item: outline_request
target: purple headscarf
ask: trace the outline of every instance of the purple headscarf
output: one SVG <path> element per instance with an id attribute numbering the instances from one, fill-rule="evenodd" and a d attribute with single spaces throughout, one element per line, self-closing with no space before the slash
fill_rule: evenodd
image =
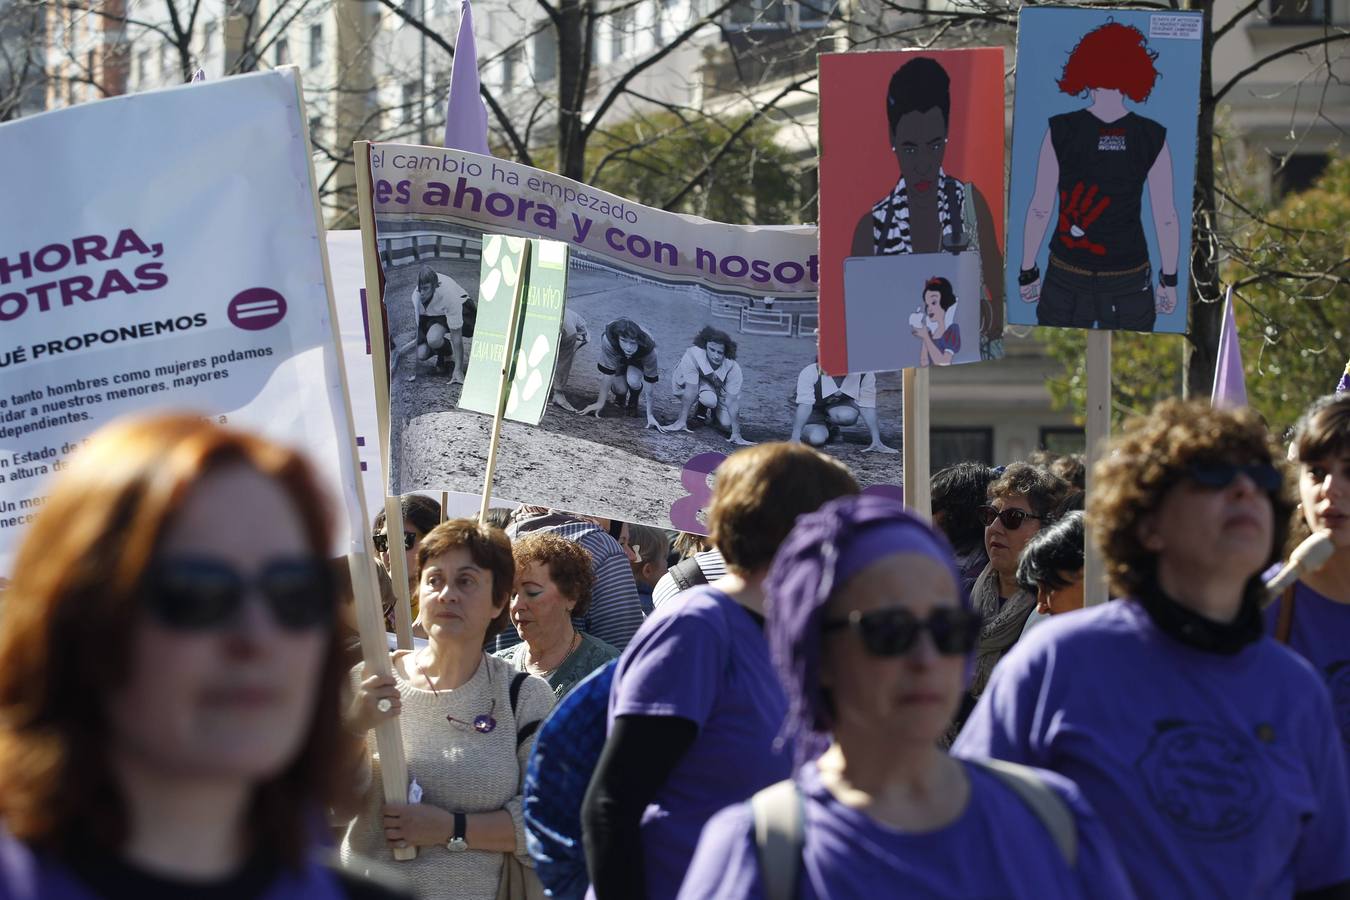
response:
<path id="1" fill-rule="evenodd" d="M 835 588 L 872 563 L 890 554 L 917 553 L 936 559 L 949 570 L 957 587 L 961 583 L 953 552 L 944 535 L 891 498 L 855 494 L 834 500 L 814 512 L 800 516 L 775 556 L 766 580 L 766 630 L 771 654 L 789 701 L 789 714 L 784 726 L 784 737 L 795 745 L 799 763 L 818 755 L 832 724 L 819 680 L 823 609 Z M 969 604 L 962 591 L 962 603 Z"/>

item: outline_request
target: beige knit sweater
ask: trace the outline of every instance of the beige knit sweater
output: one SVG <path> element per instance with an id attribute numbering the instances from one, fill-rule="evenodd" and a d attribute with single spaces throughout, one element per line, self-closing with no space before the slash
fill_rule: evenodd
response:
<path id="1" fill-rule="evenodd" d="M 520 691 L 515 716 L 510 712 L 509 683 L 516 673 L 508 662 L 486 654 L 474 676 L 460 688 L 435 693 L 413 687 L 393 669 L 402 701 L 400 722 L 409 774 L 423 789 L 423 802 L 451 811 L 474 813 L 507 809 L 515 823 L 517 856 L 527 865 L 532 865 L 526 851 L 521 804 L 521 786 L 534 735 L 516 747 L 517 727 L 544 719 L 555 703 L 552 690 L 544 679 L 529 675 Z M 385 868 L 406 880 L 424 900 L 449 897 L 458 900 L 495 900 L 504 859 L 503 853 L 471 850 L 454 852 L 442 846 L 422 846 L 415 861 L 395 862 L 383 836 L 379 762 L 376 757 L 361 814 L 350 824 L 339 852 L 344 866 L 362 873 Z M 465 723 L 490 712 L 497 722 L 496 729 L 486 735 L 446 720 L 447 714 Z M 376 753 L 373 729 L 366 739 L 370 752 Z M 360 665 L 352 673 L 353 688 L 359 683 Z"/>

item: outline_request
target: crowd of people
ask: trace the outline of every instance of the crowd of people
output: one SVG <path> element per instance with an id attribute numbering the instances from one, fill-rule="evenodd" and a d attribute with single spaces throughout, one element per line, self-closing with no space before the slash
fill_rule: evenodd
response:
<path id="1" fill-rule="evenodd" d="M 445 518 L 434 499 L 403 497 L 401 532 L 415 638 L 376 667 L 357 650 L 348 568 L 328 559 L 333 518 L 307 462 L 291 451 L 188 415 L 132 419 L 100 431 L 60 475 L 24 540 L 0 603 L 0 898 L 613 898 L 1093 897 L 1350 897 L 1350 393 L 1314 402 L 1281 444 L 1255 413 L 1171 400 L 1131 422 L 1101 455 L 1087 496 L 1083 459 L 1042 454 L 998 468 L 963 462 L 932 477 L 932 522 L 888 498 L 863 494 L 848 468 L 803 441 L 763 444 L 733 453 L 717 470 L 705 537 L 541 507 L 493 510 L 487 519 Z M 404 587 L 394 574 L 399 529 L 379 515 L 370 534 L 391 630 Z M 1294 545 L 1317 532 L 1330 538 L 1330 558 L 1272 598 L 1266 586 Z M 408 796 L 386 799 L 376 732 L 396 723 L 409 775 Z M 1105 564 L 1111 601 L 1083 608 L 1089 539 Z M 685 415 L 707 406 L 690 377 Z"/>

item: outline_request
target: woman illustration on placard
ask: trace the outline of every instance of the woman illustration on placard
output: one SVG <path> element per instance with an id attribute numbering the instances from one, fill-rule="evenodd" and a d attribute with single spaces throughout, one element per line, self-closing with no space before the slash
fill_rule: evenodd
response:
<path id="1" fill-rule="evenodd" d="M 920 342 L 919 366 L 946 366 L 951 364 L 961 345 L 960 330 L 956 318 L 957 299 L 950 281 L 946 277 L 934 276 L 924 283 L 922 309 L 910 317 L 912 333 Z"/>
<path id="2" fill-rule="evenodd" d="M 889 138 L 901 174 L 893 190 L 862 215 L 855 229 L 850 256 L 878 256 L 919 253 L 978 251 L 980 255 L 982 281 L 981 330 L 981 359 L 1000 357 L 1003 316 L 1003 267 L 990 206 L 974 183 L 963 183 L 942 168 L 948 141 L 951 100 L 949 75 L 939 62 L 926 56 L 906 62 L 893 74 L 888 87 L 886 105 Z"/>
<path id="3" fill-rule="evenodd" d="M 1176 307 L 1180 229 L 1173 193 L 1173 167 L 1164 125 L 1126 109 L 1125 98 L 1141 105 L 1149 98 L 1159 75 L 1154 63 L 1157 57 L 1138 28 L 1111 21 L 1086 34 L 1072 51 L 1056 85 L 1062 93 L 1090 98 L 1087 108 L 1052 116 L 1040 149 L 1032 197 L 1026 216 L 1018 285 L 1023 301 L 1037 304 L 1038 325 L 1153 331 L 1157 313 L 1170 314 Z M 1147 184 L 1161 267 L 1155 293 L 1142 215 L 1142 191 Z M 1057 200 L 1059 208 L 1046 271 L 1041 273 L 1036 261 L 1051 225 Z"/>

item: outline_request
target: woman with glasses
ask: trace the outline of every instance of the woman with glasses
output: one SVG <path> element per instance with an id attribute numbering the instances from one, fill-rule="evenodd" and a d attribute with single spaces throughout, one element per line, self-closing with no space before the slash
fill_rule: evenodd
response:
<path id="1" fill-rule="evenodd" d="M 971 587 L 971 601 L 984 620 L 968 694 L 949 734 L 953 738 L 985 688 L 992 670 L 1018 639 L 1037 602 L 1036 594 L 1023 589 L 1017 581 L 1018 563 L 1025 545 L 1049 520 L 1070 487 L 1066 482 L 1044 470 L 1026 463 L 1012 463 L 988 487 L 989 502 L 977 509 L 977 515 L 984 528 L 984 544 L 989 563 Z"/>
<path id="2" fill-rule="evenodd" d="M 393 677 L 353 675 L 354 695 L 346 717 L 349 730 L 367 737 L 367 749 L 375 750 L 372 729 L 383 720 L 398 717 L 411 782 L 409 803 L 383 803 L 377 762 L 364 769 L 369 778 L 363 810 L 349 827 L 340 850 L 344 864 L 359 869 L 390 860 L 392 848 L 417 847 L 417 859 L 398 863 L 396 869 L 427 897 L 451 894 L 461 900 L 493 900 L 504 878 L 523 878 L 538 889 L 526 849 L 521 808 L 521 782 L 535 731 L 554 703 L 549 683 L 483 651 L 486 643 L 508 623 L 508 605 L 515 573 L 511 544 L 502 531 L 470 519 L 452 519 L 430 530 L 418 551 L 420 622 L 429 637 L 426 647 L 392 654 Z"/>
<path id="3" fill-rule="evenodd" d="M 407 494 L 400 499 L 403 522 L 401 534 L 401 543 L 405 557 L 405 567 L 412 618 L 416 622 L 418 618 L 418 603 L 417 566 L 418 550 L 422 538 L 441 522 L 441 506 L 436 500 L 421 494 Z M 376 550 L 378 562 L 386 573 L 392 573 L 389 555 L 391 546 L 398 547 L 400 540 L 397 534 L 392 540 L 386 525 L 385 513 L 382 509 L 376 515 L 372 532 L 372 542 Z M 393 609 L 386 609 L 387 628 L 394 631 Z"/>
<path id="4" fill-rule="evenodd" d="M 1313 403 L 1294 426 L 1293 452 L 1298 465 L 1298 491 L 1302 522 L 1297 523 L 1295 539 L 1306 538 L 1310 532 L 1325 532 L 1330 536 L 1335 549 L 1330 559 L 1314 572 L 1306 574 L 1265 610 L 1268 632 L 1308 659 L 1325 679 L 1332 694 L 1336 720 L 1346 752 L 1350 755 L 1350 393 L 1324 397 Z"/>
<path id="5" fill-rule="evenodd" d="M 1087 518 L 1119 600 L 1038 625 L 1000 665 L 953 751 L 959 755 L 989 756 L 1053 769 L 1077 783 L 1110 830 L 1139 897 L 1346 897 L 1350 891 L 1350 809 L 1343 753 L 1325 683 L 1306 663 L 1264 635 L 1260 605 L 1266 594 L 1260 574 L 1280 557 L 1290 513 L 1273 444 L 1256 414 L 1170 400 L 1130 424 L 1096 467 Z"/>
<path id="6" fill-rule="evenodd" d="M 958 705 L 980 629 L 980 616 L 963 601 L 952 551 L 940 534 L 889 499 L 862 496 L 843 498 L 801 517 L 776 555 L 769 577 L 767 629 L 772 655 L 790 702 L 785 734 L 797 750 L 796 776 L 716 815 L 706 827 L 679 897 L 692 900 L 756 898 L 903 897 L 1108 898 L 1131 896 L 1105 831 L 1071 784 L 1053 773 L 959 761 L 942 752 L 937 744 Z"/>
<path id="7" fill-rule="evenodd" d="M 18 552 L 0 628 L 0 897 L 75 900 L 130 897 L 357 898 L 397 895 L 313 861 L 325 807 L 340 801 L 355 747 L 340 728 L 341 644 L 333 626 L 337 592 L 324 556 L 330 545 L 325 505 L 309 465 L 289 449 L 187 415 L 125 420 L 98 433 L 62 468 Z"/>

